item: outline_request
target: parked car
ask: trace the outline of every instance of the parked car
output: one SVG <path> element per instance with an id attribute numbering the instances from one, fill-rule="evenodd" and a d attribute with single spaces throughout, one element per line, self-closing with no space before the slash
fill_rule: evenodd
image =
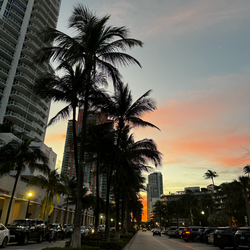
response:
<path id="1" fill-rule="evenodd" d="M 214 232 L 216 231 L 213 231 L 209 233 L 208 236 L 208 240 L 207 244 L 214 244 Z"/>
<path id="2" fill-rule="evenodd" d="M 145 232 L 148 230 L 146 228 L 142 228 L 142 231 Z"/>
<path id="3" fill-rule="evenodd" d="M 182 233 L 182 239 L 187 242 L 190 240 L 195 241 L 197 240 L 197 234 L 199 229 L 204 227 L 198 226 L 190 226 L 192 227 L 184 228 L 184 229 Z"/>
<path id="4" fill-rule="evenodd" d="M 74 226 L 73 224 L 64 224 L 65 232 L 65 237 L 66 237 L 70 238 L 73 232 Z"/>
<path id="5" fill-rule="evenodd" d="M 103 225 L 99 225 L 97 229 L 97 232 L 100 233 L 105 233 L 105 226 Z"/>
<path id="6" fill-rule="evenodd" d="M 171 237 L 176 237 L 177 235 L 177 228 L 175 225 L 174 227 L 170 227 L 167 233 L 168 236 Z"/>
<path id="7" fill-rule="evenodd" d="M 59 238 L 64 239 L 66 235 L 66 231 L 62 225 L 63 224 L 57 223 L 52 223 L 48 225 L 48 227 L 50 230 L 54 230 L 55 234 L 55 238 Z"/>
<path id="8" fill-rule="evenodd" d="M 250 227 L 239 227 L 234 236 L 234 241 L 236 249 L 249 249 L 250 247 Z"/>
<path id="9" fill-rule="evenodd" d="M 235 247 L 234 238 L 234 236 L 236 232 L 238 229 L 237 227 L 220 227 L 216 229 L 214 233 L 214 246 L 216 246 L 220 248 L 220 249 L 224 249 L 226 247 Z"/>
<path id="10" fill-rule="evenodd" d="M 153 231 L 153 236 L 157 235 L 161 236 L 161 229 L 159 228 L 155 228 Z"/>
<path id="11" fill-rule="evenodd" d="M 184 229 L 184 227 L 179 227 L 177 230 L 177 236 L 178 238 L 182 238 L 182 233 Z"/>
<path id="12" fill-rule="evenodd" d="M 87 227 L 85 226 L 81 226 L 81 235 L 84 236 L 88 235 L 89 233 L 89 231 Z"/>
<path id="13" fill-rule="evenodd" d="M 0 244 L 2 248 L 5 248 L 7 245 L 10 239 L 10 233 L 8 229 L 1 223 L 0 224 Z"/>
<path id="14" fill-rule="evenodd" d="M 42 242 L 44 234 L 45 226 L 45 224 L 43 220 L 33 219 L 16 219 L 18 220 L 14 220 L 9 226 L 6 227 L 9 229 L 10 233 L 10 242 L 17 242 L 20 244 L 26 245 L 27 244 L 29 240 L 35 240 L 39 243 Z"/>
<path id="15" fill-rule="evenodd" d="M 204 227 L 206 228 L 202 228 L 198 230 L 197 239 L 197 241 L 200 241 L 202 243 L 208 243 L 208 237 L 209 233 L 213 232 L 213 230 L 214 232 L 216 228 L 214 227 Z"/>

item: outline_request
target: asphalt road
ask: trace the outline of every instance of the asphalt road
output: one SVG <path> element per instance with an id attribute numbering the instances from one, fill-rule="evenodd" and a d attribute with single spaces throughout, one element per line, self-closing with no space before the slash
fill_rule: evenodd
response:
<path id="1" fill-rule="evenodd" d="M 9 243 L 6 248 L 6 250 L 10 250 L 14 249 L 21 250 L 40 250 L 47 247 L 63 247 L 65 246 L 65 242 L 69 240 L 68 238 L 64 240 L 59 239 L 55 242 L 48 243 L 50 242 L 46 241 L 45 241 L 41 243 L 37 243 L 32 241 L 29 241 L 27 245 L 23 246 L 24 245 L 19 245 L 16 243 Z"/>
<path id="2" fill-rule="evenodd" d="M 153 250 L 157 249 L 166 250 L 189 250 L 187 249 L 196 250 L 220 250 L 219 248 L 212 245 L 208 245 L 203 243 L 195 242 L 189 241 L 191 242 L 186 242 L 182 239 L 170 238 L 169 237 L 165 235 L 159 236 L 154 236 L 153 237 L 152 232 L 149 231 L 145 232 L 139 231 L 135 237 L 127 250 Z M 225 248 L 225 250 L 228 249 L 233 250 L 233 248 Z"/>

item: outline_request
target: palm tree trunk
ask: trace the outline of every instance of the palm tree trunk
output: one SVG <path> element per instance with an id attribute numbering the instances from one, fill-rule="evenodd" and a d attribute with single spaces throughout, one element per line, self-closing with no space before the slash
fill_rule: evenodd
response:
<path id="1" fill-rule="evenodd" d="M 110 241 L 109 231 L 110 225 L 110 206 L 109 202 L 110 196 L 109 198 L 110 194 L 110 190 L 112 174 L 112 171 L 111 168 L 109 174 L 107 174 L 107 185 L 106 202 L 106 209 L 105 214 L 106 218 L 105 227 L 105 239 L 106 241 Z"/>
<path id="2" fill-rule="evenodd" d="M 76 109 L 77 108 L 73 107 L 73 137 L 74 151 L 74 155 L 75 169 L 76 176 L 78 173 L 78 148 L 77 141 L 76 126 L 76 120 L 75 122 L 76 116 Z"/>
<path id="3" fill-rule="evenodd" d="M 116 218 L 115 223 L 116 221 L 115 230 L 116 231 L 115 234 L 114 238 L 119 239 L 120 239 L 119 225 L 120 213 L 120 205 L 119 201 L 120 197 L 120 187 L 119 183 L 117 183 L 116 194 Z"/>
<path id="4" fill-rule="evenodd" d="M 66 206 L 65 213 L 63 221 L 63 224 L 66 224 L 66 219 L 68 206 L 68 201 L 69 197 L 68 195 L 67 200 Z"/>
<path id="5" fill-rule="evenodd" d="M 81 135 L 80 154 L 80 159 L 78 167 L 77 182 L 77 201 L 75 214 L 74 221 L 74 228 L 72 236 L 71 247 L 74 248 L 81 248 L 81 236 L 80 229 L 81 225 L 82 205 L 83 188 L 84 178 L 84 172 L 85 163 L 84 165 L 85 155 L 85 144 L 86 138 L 87 124 L 87 120 L 89 105 L 89 94 L 91 79 L 91 67 L 89 68 L 86 64 L 86 71 L 87 77 L 85 94 L 84 103 L 84 109 L 82 123 Z"/>
<path id="6" fill-rule="evenodd" d="M 49 190 L 47 190 L 46 193 L 46 197 L 45 202 L 43 215 L 43 219 L 45 219 L 46 212 L 47 206 L 47 202 L 48 204 L 47 200 L 48 202 Z"/>
<path id="7" fill-rule="evenodd" d="M 12 205 L 13 198 L 15 193 L 18 180 L 20 175 L 20 171 L 18 170 L 15 177 L 14 187 L 13 188 L 11 197 L 10 202 L 8 208 L 6 219 L 5 224 L 5 226 L 7 226 L 9 218 L 10 212 Z"/>
<path id="8" fill-rule="evenodd" d="M 96 207 L 95 222 L 95 233 L 97 233 L 97 231 L 99 220 L 100 206 L 99 202 L 100 204 L 99 189 L 99 162 L 98 157 L 97 155 L 97 159 L 96 174 Z"/>

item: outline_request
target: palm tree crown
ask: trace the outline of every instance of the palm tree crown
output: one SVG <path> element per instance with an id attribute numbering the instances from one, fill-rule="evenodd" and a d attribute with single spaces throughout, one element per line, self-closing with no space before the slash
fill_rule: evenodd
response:
<path id="1" fill-rule="evenodd" d="M 214 187 L 214 178 L 218 177 L 219 176 L 216 172 L 211 170 L 207 170 L 207 171 L 204 175 L 203 177 L 206 179 L 211 179 L 213 184 Z"/>

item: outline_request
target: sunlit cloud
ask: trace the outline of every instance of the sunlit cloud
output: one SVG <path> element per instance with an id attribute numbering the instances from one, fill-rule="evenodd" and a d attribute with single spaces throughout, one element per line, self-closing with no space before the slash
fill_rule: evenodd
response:
<path id="1" fill-rule="evenodd" d="M 46 136 L 45 143 L 49 143 L 58 142 L 56 143 L 61 142 L 59 143 L 63 142 L 64 144 L 66 136 L 66 130 L 65 133 L 61 134 L 62 133 L 57 134 L 53 133 L 52 134 L 48 134 L 48 136 Z"/>

